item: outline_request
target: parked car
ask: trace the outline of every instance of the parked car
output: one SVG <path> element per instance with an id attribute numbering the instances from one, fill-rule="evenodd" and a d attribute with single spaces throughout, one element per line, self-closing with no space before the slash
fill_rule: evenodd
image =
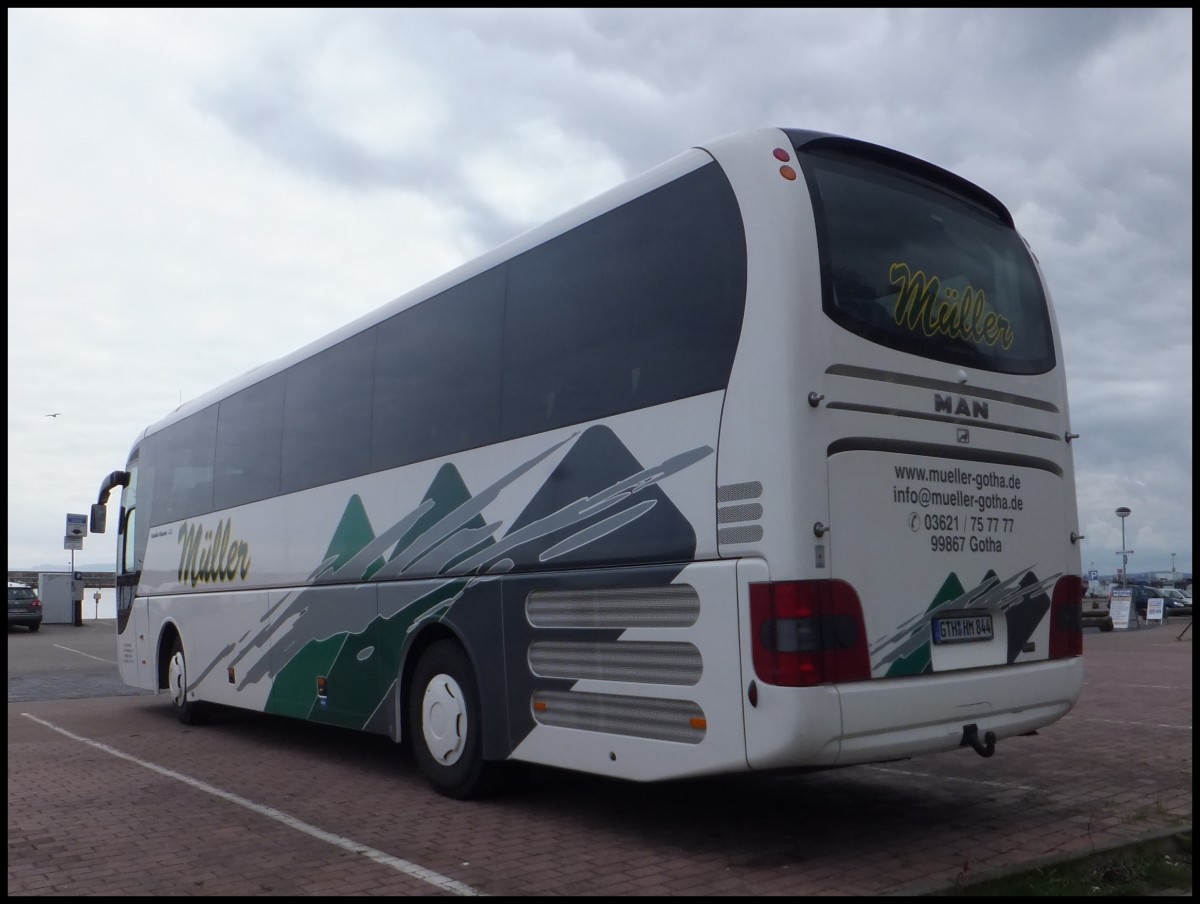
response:
<path id="1" fill-rule="evenodd" d="M 43 617 L 42 604 L 34 589 L 27 585 L 9 581 L 8 586 L 8 626 L 23 626 L 34 632 L 40 628 Z"/>
<path id="2" fill-rule="evenodd" d="M 1162 588 L 1158 591 L 1164 601 L 1164 613 L 1170 616 L 1192 616 L 1192 599 L 1182 590 L 1175 588 Z"/>
<path id="3" fill-rule="evenodd" d="M 1176 599 L 1166 595 L 1168 588 L 1159 588 L 1141 585 L 1127 585 L 1126 589 L 1130 591 L 1133 605 L 1136 612 L 1142 618 L 1146 617 L 1148 600 L 1158 598 L 1163 599 L 1163 608 L 1164 618 L 1187 614 L 1191 614 L 1190 603 L 1185 604 Z M 1118 586 L 1114 586 L 1113 591 L 1122 589 Z"/>

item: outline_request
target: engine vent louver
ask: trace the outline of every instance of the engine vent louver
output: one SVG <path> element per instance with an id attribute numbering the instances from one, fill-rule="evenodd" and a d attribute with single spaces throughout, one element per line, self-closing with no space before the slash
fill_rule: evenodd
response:
<path id="1" fill-rule="evenodd" d="M 529 672 L 537 681 L 607 682 L 637 684 L 640 691 L 698 686 L 703 676 L 703 660 L 699 649 L 691 642 L 664 640 L 621 640 L 584 633 L 589 630 L 680 629 L 695 626 L 701 610 L 697 589 L 685 583 L 650 587 L 534 591 L 526 598 L 526 617 L 532 628 L 565 631 L 581 630 L 580 635 L 532 640 L 527 651 Z M 703 740 L 707 726 L 703 710 L 695 701 L 656 696 L 541 688 L 533 691 L 529 706 L 539 725 L 694 744 Z"/>
<path id="2" fill-rule="evenodd" d="M 693 701 L 574 692 L 542 691 L 534 694 L 532 700 L 533 717 L 541 725 L 579 729 L 650 739 L 697 744 L 704 739 L 707 727 L 703 712 Z"/>
<path id="3" fill-rule="evenodd" d="M 580 680 L 588 679 L 674 685 L 695 685 L 701 677 L 702 663 L 699 651 L 692 643 L 622 641 L 612 642 L 536 641 L 529 647 L 529 665 L 532 672 L 540 677 Z"/>
<path id="4" fill-rule="evenodd" d="M 531 626 L 538 628 L 582 628 L 689 627 L 694 625 L 699 615 L 700 602 L 696 589 L 687 585 L 668 585 L 659 587 L 591 590 L 537 591 L 530 593 L 526 601 L 526 616 Z"/>
<path id="5" fill-rule="evenodd" d="M 764 489 L 760 482 L 754 481 L 726 485 L 718 487 L 717 496 L 718 505 L 717 520 L 718 525 L 732 525 L 718 527 L 718 544 L 742 544 L 760 541 L 764 536 L 762 526 L 756 522 L 761 520 L 763 513 L 763 506 L 759 503 L 746 501 L 761 498 Z"/>

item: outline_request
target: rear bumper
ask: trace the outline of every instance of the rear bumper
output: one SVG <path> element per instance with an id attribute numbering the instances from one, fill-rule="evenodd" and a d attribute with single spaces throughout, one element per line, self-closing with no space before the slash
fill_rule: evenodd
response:
<path id="1" fill-rule="evenodd" d="M 1083 657 L 896 679 L 879 680 L 840 686 L 843 729 L 836 765 L 849 765 L 951 750 L 961 746 L 965 725 L 976 724 L 980 737 L 990 730 L 999 739 L 1031 732 L 1057 721 L 1071 709 L 1082 691 Z"/>

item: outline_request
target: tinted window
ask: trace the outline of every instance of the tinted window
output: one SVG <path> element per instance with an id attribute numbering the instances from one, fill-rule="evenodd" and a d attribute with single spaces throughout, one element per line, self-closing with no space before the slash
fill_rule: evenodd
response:
<path id="1" fill-rule="evenodd" d="M 283 423 L 281 491 L 288 493 L 353 477 L 367 472 L 370 468 L 372 381 L 376 332 L 374 328 L 344 341 L 287 370 Z"/>
<path id="2" fill-rule="evenodd" d="M 281 441 L 284 386 L 284 374 L 279 374 L 247 388 L 219 402 L 216 440 L 214 509 L 221 509 L 239 505 L 278 494 L 280 490 Z"/>
<path id="3" fill-rule="evenodd" d="M 1015 231 L 989 211 L 947 190 L 883 165 L 829 153 L 800 155 L 816 208 L 826 313 L 840 324 L 874 342 L 900 350 L 961 365 L 1014 374 L 1042 373 L 1052 368 L 1055 362 L 1046 300 L 1031 255 Z"/>
<path id="4" fill-rule="evenodd" d="M 141 506 L 153 505 L 150 524 L 158 524 L 178 520 L 213 510 L 213 478 L 217 409 L 214 405 L 158 432 L 147 438 L 142 445 Z M 153 481 L 152 500 L 145 499 L 149 480 Z"/>
<path id="5" fill-rule="evenodd" d="M 517 257 L 511 262 L 505 325 L 503 435 L 514 438 L 726 387 L 739 334 L 744 305 L 746 273 L 745 239 L 739 210 L 725 175 L 716 164 L 710 164 Z"/>
<path id="6" fill-rule="evenodd" d="M 720 167 L 710 164 L 421 303 L 333 347 L 148 438 L 142 446 L 141 532 L 159 524 L 521 436 L 725 388 L 741 328 L 746 282 L 745 238 L 737 202 Z"/>
<path id="7" fill-rule="evenodd" d="M 496 442 L 500 411 L 500 356 L 505 268 L 500 266 L 398 314 L 379 325 L 373 405 L 371 469 L 379 470 Z"/>

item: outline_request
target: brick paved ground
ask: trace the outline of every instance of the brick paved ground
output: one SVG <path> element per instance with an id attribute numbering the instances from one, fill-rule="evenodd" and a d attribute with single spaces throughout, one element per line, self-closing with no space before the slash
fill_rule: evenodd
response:
<path id="1" fill-rule="evenodd" d="M 48 626 L 36 635 L 9 633 L 9 667 L 35 656 L 17 696 L 38 696 L 37 681 L 60 699 L 14 699 L 10 677 L 8 802 L 10 895 L 447 895 L 913 895 L 1067 855 L 1107 849 L 1192 825 L 1192 635 L 1175 624 L 1137 631 L 1085 634 L 1086 676 L 1081 702 L 1067 717 L 1033 737 L 1003 740 L 990 760 L 966 750 L 894 764 L 787 777 L 754 776 L 644 787 L 543 770 L 507 796 L 480 804 L 448 801 L 427 790 L 409 756 L 384 739 L 233 712 L 204 727 L 182 727 L 161 696 L 112 696 L 107 664 L 92 662 L 100 697 L 74 697 L 87 682 L 65 681 L 53 658 L 84 647 L 84 629 Z"/>

